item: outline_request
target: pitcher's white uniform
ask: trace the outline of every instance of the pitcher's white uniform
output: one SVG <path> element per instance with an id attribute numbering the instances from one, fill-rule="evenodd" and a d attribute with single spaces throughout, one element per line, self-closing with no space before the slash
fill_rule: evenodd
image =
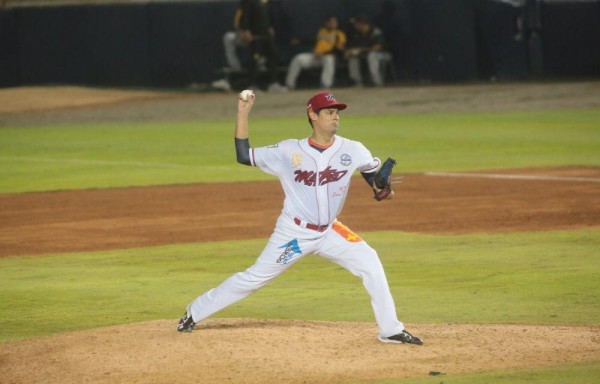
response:
<path id="1" fill-rule="evenodd" d="M 285 193 L 284 205 L 271 238 L 254 265 L 243 272 L 235 274 L 218 286 L 194 300 L 189 307 L 194 322 L 200 321 L 220 310 L 246 297 L 268 283 L 306 255 L 315 254 L 325 258 L 341 266 L 362 279 L 364 286 L 369 294 L 381 337 L 388 337 L 403 332 L 404 326 L 397 317 L 394 303 L 383 268 L 376 252 L 366 242 L 336 219 L 346 199 L 352 175 L 356 169 L 364 173 L 374 173 L 381 164 L 362 144 L 336 135 L 334 143 L 322 152 L 311 146 L 308 138 L 300 140 L 285 140 L 276 145 L 250 149 L 251 164 L 279 178 Z"/>

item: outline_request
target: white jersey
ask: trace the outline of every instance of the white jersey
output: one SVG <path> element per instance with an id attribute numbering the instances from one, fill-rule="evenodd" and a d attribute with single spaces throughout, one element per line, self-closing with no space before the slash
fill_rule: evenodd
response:
<path id="1" fill-rule="evenodd" d="M 256 166 L 265 172 L 279 177 L 285 194 L 283 212 L 294 218 L 316 225 L 328 225 L 334 222 L 337 216 L 341 211 L 347 195 L 352 175 L 356 169 L 364 173 L 373 173 L 380 167 L 380 160 L 373 157 L 369 151 L 361 143 L 335 135 L 334 143 L 328 148 L 322 152 L 310 146 L 308 138 L 299 140 L 295 139 L 286 140 L 271 146 L 250 149 L 251 165 Z"/>

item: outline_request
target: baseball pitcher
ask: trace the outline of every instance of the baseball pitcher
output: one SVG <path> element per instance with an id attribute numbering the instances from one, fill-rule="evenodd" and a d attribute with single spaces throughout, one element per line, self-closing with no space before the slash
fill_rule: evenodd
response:
<path id="1" fill-rule="evenodd" d="M 245 271 L 234 274 L 217 287 L 208 291 L 191 302 L 179 322 L 178 327 L 179 332 L 192 332 L 195 324 L 222 309 L 248 296 L 264 286 L 307 255 L 315 254 L 334 262 L 362 279 L 363 284 L 371 298 L 372 307 L 379 330 L 378 340 L 385 343 L 404 343 L 422 345 L 422 340 L 408 332 L 397 316 L 395 306 L 382 265 L 375 250 L 350 229 L 337 220 L 347 196 L 352 174 L 358 170 L 373 189 L 374 197 L 377 201 L 393 198 L 394 194 L 390 182 L 392 168 L 396 162 L 392 159 L 386 160 L 383 165 L 361 143 L 336 135 L 340 122 L 340 111 L 346 109 L 347 105 L 337 101 L 332 93 L 325 92 L 314 95 L 307 103 L 307 116 L 312 129 L 312 136 L 300 140 L 290 139 L 268 147 L 251 148 L 249 142 L 249 114 L 254 104 L 255 96 L 250 90 L 239 95 L 235 139 L 238 163 L 256 167 L 279 178 L 285 194 L 283 208 L 271 238 L 255 263 Z"/>

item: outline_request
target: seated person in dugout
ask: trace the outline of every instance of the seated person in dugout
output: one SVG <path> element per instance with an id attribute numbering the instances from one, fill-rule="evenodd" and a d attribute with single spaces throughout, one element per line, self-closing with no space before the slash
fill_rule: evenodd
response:
<path id="1" fill-rule="evenodd" d="M 365 16 L 360 16 L 353 22 L 354 30 L 350 35 L 345 55 L 348 61 L 349 76 L 355 86 L 363 86 L 363 81 L 361 67 L 361 62 L 366 60 L 373 85 L 378 86 L 383 86 L 383 62 L 391 60 L 391 54 L 385 50 L 385 45 L 384 36 L 381 30 L 373 25 Z"/>
<path id="2" fill-rule="evenodd" d="M 299 74 L 304 69 L 322 67 L 320 82 L 320 88 L 331 88 L 334 82 L 336 65 L 336 56 L 343 53 L 347 39 L 345 33 L 339 29 L 338 20 L 336 16 L 328 16 L 324 21 L 323 26 L 319 29 L 316 42 L 313 51 L 298 54 L 292 59 L 287 72 L 286 84 L 289 89 L 295 89 Z"/>
<path id="3" fill-rule="evenodd" d="M 279 59 L 274 37 L 275 31 L 271 24 L 270 5 L 269 0 L 240 0 L 234 19 L 235 35 L 227 35 L 225 50 L 228 63 L 233 70 L 241 66 L 235 53 L 235 39 L 239 39 L 239 44 L 247 46 L 251 57 L 248 63 L 248 88 L 258 91 L 258 72 L 264 68 L 269 77 L 268 91 L 282 92 L 287 89 L 278 83 L 276 67 Z M 231 90 L 231 85 L 227 79 L 221 79 L 212 83 L 213 87 L 222 89 L 227 91 Z"/>
<path id="4" fill-rule="evenodd" d="M 242 38 L 242 31 L 240 27 L 240 23 L 242 15 L 241 3 L 238 7 L 234 16 L 234 31 L 229 31 L 224 34 L 223 39 L 223 45 L 228 66 L 231 70 L 240 71 L 242 68 L 240 60 L 238 56 L 237 49 L 240 47 L 247 49 L 249 48 L 248 42 Z"/>

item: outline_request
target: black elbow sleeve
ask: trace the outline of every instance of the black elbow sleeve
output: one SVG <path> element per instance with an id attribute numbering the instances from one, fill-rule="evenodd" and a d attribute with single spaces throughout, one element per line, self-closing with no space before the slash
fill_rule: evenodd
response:
<path id="1" fill-rule="evenodd" d="M 250 145 L 249 143 L 249 139 L 241 139 L 235 138 L 235 142 L 236 154 L 238 163 L 246 165 L 251 165 L 249 154 Z"/>
<path id="2" fill-rule="evenodd" d="M 361 174 L 368 184 L 372 187 L 373 185 L 374 180 L 375 176 L 375 172 L 371 173 L 362 173 L 361 171 Z"/>

